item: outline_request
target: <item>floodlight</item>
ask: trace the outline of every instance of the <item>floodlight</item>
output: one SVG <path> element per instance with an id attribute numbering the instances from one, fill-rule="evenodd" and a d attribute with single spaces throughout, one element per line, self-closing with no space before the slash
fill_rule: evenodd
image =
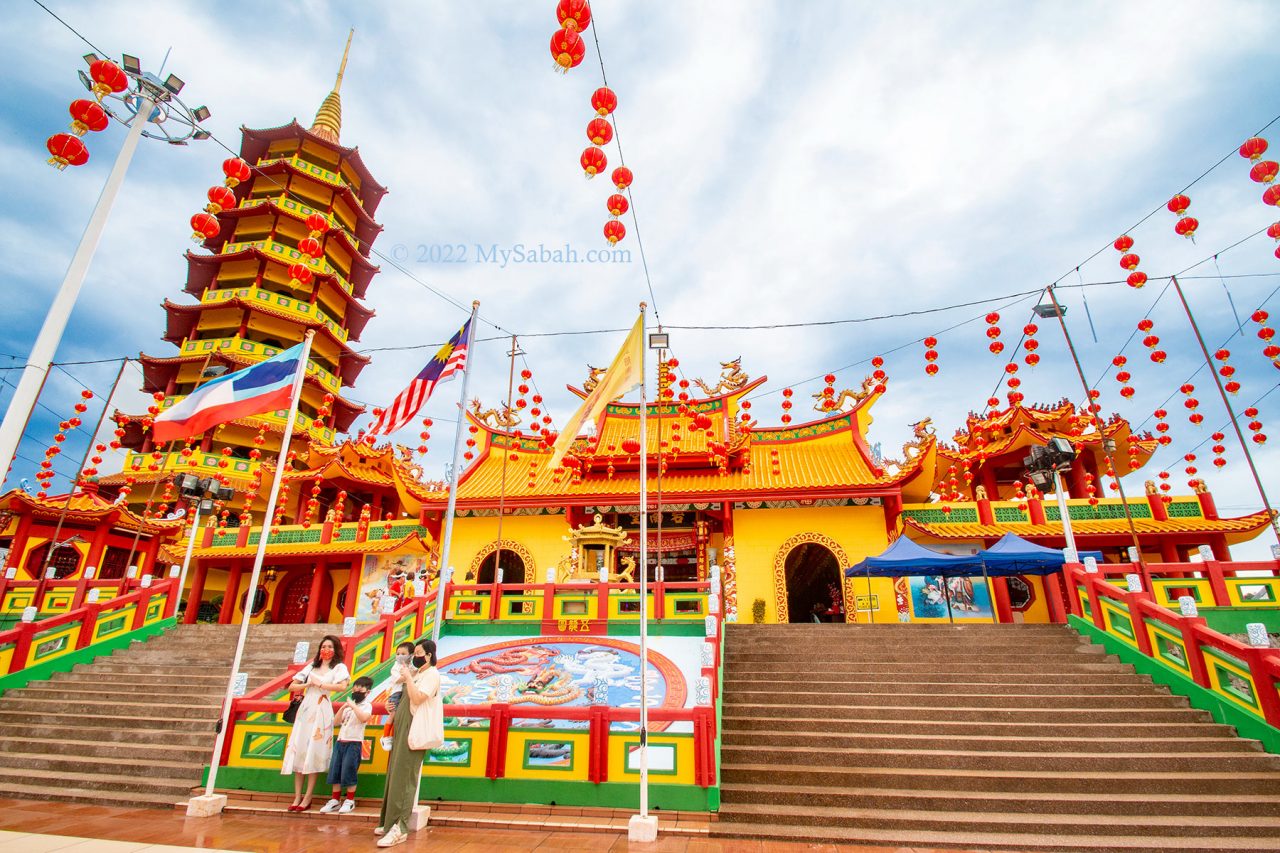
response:
<path id="1" fill-rule="evenodd" d="M 1042 319 L 1057 317 L 1064 317 L 1067 312 L 1066 307 L 1060 305 L 1056 306 L 1050 302 L 1046 304 L 1038 304 L 1033 307 L 1033 312 Z"/>
<path id="2" fill-rule="evenodd" d="M 128 54 L 122 54 L 122 66 L 124 71 L 131 75 L 140 75 L 142 71 L 139 58 Z"/>
<path id="3" fill-rule="evenodd" d="M 163 82 L 164 87 L 172 94 L 176 95 L 179 94 L 185 84 L 183 80 L 174 74 L 170 74 Z"/>
<path id="4" fill-rule="evenodd" d="M 94 61 L 95 62 L 99 60 L 98 54 L 91 52 L 84 55 L 83 54 L 83 58 L 87 65 L 91 65 Z"/>
<path id="5" fill-rule="evenodd" d="M 665 333 L 651 333 L 649 336 L 649 349 L 665 349 L 669 348 L 669 334 Z"/>
<path id="6" fill-rule="evenodd" d="M 198 122 L 202 122 L 210 117 L 211 113 L 207 106 L 202 105 L 192 109 L 192 117 Z"/>

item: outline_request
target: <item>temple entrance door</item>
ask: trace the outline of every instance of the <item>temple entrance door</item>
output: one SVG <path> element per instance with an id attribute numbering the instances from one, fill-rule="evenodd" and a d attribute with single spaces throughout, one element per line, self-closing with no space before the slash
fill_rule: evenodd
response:
<path id="1" fill-rule="evenodd" d="M 495 551 L 486 556 L 481 563 L 477 574 L 476 583 L 481 584 L 492 584 L 494 580 L 494 569 L 500 557 L 504 583 L 520 584 L 525 582 L 525 573 L 526 569 L 523 559 L 515 551 L 505 548 L 499 552 Z"/>
<path id="2" fill-rule="evenodd" d="M 304 622 L 306 614 L 312 580 L 310 574 L 305 572 L 297 572 L 289 579 L 281 593 L 282 599 L 279 611 L 279 617 L 276 621 L 287 624 L 296 624 Z"/>
<path id="3" fill-rule="evenodd" d="M 827 615 L 827 611 L 842 609 L 842 586 L 840 581 L 838 560 L 830 550 L 818 543 L 806 542 L 798 545 L 789 552 L 785 560 L 784 573 L 788 603 L 787 621 L 791 623 L 810 623 L 814 621 L 815 605 L 821 605 L 821 621 L 840 621 L 840 617 Z"/>

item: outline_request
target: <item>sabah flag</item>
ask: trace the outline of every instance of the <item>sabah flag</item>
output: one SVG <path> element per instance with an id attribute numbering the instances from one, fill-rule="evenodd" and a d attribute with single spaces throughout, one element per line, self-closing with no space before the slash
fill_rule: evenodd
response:
<path id="1" fill-rule="evenodd" d="M 203 384 L 189 395 L 156 417 L 152 429 L 153 440 L 158 443 L 187 438 L 201 433 L 214 426 L 232 420 L 289 408 L 291 404 L 293 384 L 300 370 L 306 369 L 302 356 L 305 343 L 301 343 L 264 361 L 241 370 L 218 377 Z"/>

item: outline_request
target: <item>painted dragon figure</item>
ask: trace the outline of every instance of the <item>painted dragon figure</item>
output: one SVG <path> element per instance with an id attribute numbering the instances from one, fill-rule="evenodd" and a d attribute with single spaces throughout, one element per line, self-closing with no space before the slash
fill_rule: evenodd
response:
<path id="1" fill-rule="evenodd" d="M 741 356 L 730 361 L 721 363 L 722 373 L 715 387 L 710 386 L 700 378 L 692 380 L 704 393 L 708 397 L 714 397 L 724 393 L 738 390 L 745 386 L 750 377 L 741 369 Z"/>
<path id="2" fill-rule="evenodd" d="M 491 427 L 507 429 L 520 425 L 521 417 L 517 411 L 503 404 L 501 413 L 497 408 L 482 410 L 479 399 L 472 399 L 470 406 L 477 420 Z"/>

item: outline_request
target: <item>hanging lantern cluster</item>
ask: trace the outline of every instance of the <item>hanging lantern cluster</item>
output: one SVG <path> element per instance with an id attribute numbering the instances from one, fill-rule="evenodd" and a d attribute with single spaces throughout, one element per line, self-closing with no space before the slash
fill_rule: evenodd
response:
<path id="1" fill-rule="evenodd" d="M 312 421 L 312 428 L 318 430 L 323 429 L 327 426 L 326 419 L 330 416 L 335 397 L 332 393 L 326 393 L 323 398 L 322 403 L 317 409 L 316 414 Z"/>
<path id="2" fill-rule="evenodd" d="M 1090 472 L 1086 471 L 1083 475 L 1083 479 L 1085 484 L 1085 492 L 1089 505 L 1094 506 L 1099 504 L 1098 491 L 1095 482 L 1095 476 Z"/>
<path id="3" fill-rule="evenodd" d="M 605 223 L 603 231 L 605 237 L 611 245 L 615 245 L 626 237 L 626 229 L 622 222 L 616 217 L 621 215 L 629 209 L 627 198 L 623 193 L 627 190 L 633 181 L 633 174 L 630 169 L 624 166 L 619 166 L 612 171 L 611 179 L 617 191 L 608 198 L 606 205 L 612 217 Z"/>
<path id="4" fill-rule="evenodd" d="M 87 401 L 93 397 L 93 393 L 87 389 L 81 392 L 81 399 L 73 407 L 76 415 L 59 423 L 59 430 L 55 435 L 52 443 L 46 450 L 42 461 L 35 475 L 40 487 L 36 498 L 43 499 L 48 497 L 50 487 L 55 476 L 53 459 L 60 455 L 68 433 L 81 425 L 82 421 L 79 415 L 87 411 Z"/>
<path id="5" fill-rule="evenodd" d="M 791 398 L 794 393 L 792 388 L 784 388 L 782 392 L 783 400 L 781 404 L 782 411 L 781 422 L 784 425 L 788 425 L 793 420 L 790 411 L 793 406 Z"/>
<path id="6" fill-rule="evenodd" d="M 259 464 L 251 466 L 251 478 L 243 498 L 242 510 L 240 514 L 240 524 L 248 526 L 251 522 L 251 510 L 260 492 L 262 481 L 263 467 Z M 259 462 L 262 454 L 262 448 L 265 444 L 266 438 L 266 428 L 263 424 L 253 438 L 253 447 L 249 450 L 248 455 L 251 462 Z"/>
<path id="7" fill-rule="evenodd" d="M 584 58 L 586 49 L 585 43 L 581 35 L 590 24 L 591 18 L 589 3 L 585 0 L 560 0 L 556 7 L 556 18 L 561 28 L 551 37 L 550 50 L 555 64 L 554 69 L 559 73 L 566 74 L 570 69 L 578 66 Z"/>
<path id="8" fill-rule="evenodd" d="M 821 393 L 821 397 L 817 407 L 820 411 L 827 412 L 833 411 L 836 407 L 835 396 L 835 389 L 834 385 L 836 378 L 835 374 L 828 373 L 823 378 L 825 383 Z"/>
<path id="9" fill-rule="evenodd" d="M 1227 461 L 1224 457 L 1226 448 L 1223 443 L 1225 439 L 1225 434 L 1221 432 L 1214 432 L 1211 437 L 1214 443 L 1211 449 L 1214 454 L 1213 464 L 1216 468 L 1221 469 L 1226 466 Z"/>
<path id="10" fill-rule="evenodd" d="M 1258 325 L 1257 337 L 1264 343 L 1262 354 L 1273 362 L 1274 366 L 1280 369 L 1280 345 L 1274 344 L 1275 330 L 1267 324 L 1269 320 L 1269 314 L 1264 310 L 1258 309 L 1251 316 L 1252 321 Z"/>
<path id="11" fill-rule="evenodd" d="M 1249 430 L 1253 433 L 1251 438 L 1253 442 L 1260 445 L 1266 443 L 1267 439 L 1266 435 L 1261 432 L 1263 425 L 1259 419 L 1258 421 L 1259 411 L 1256 407 L 1250 407 L 1244 410 L 1243 415 L 1250 419 L 1247 425 Z"/>
<path id="12" fill-rule="evenodd" d="M 1166 206 L 1169 211 L 1179 218 L 1175 224 L 1174 229 L 1176 234 L 1191 239 L 1194 243 L 1194 236 L 1198 226 L 1198 220 L 1185 214 L 1191 203 L 1190 197 L 1180 193 L 1171 198 Z"/>
<path id="13" fill-rule="evenodd" d="M 1120 383 L 1120 395 L 1125 399 L 1130 399 L 1136 394 L 1135 390 L 1129 383 L 1132 376 L 1125 368 L 1127 364 L 1127 358 L 1122 353 L 1113 358 L 1112 364 L 1119 369 L 1115 375 L 1116 382 Z"/>
<path id="14" fill-rule="evenodd" d="M 1138 469 L 1141 463 L 1140 458 L 1141 449 L 1138 443 L 1134 438 L 1132 434 L 1130 434 L 1126 447 L 1129 459 L 1129 469 L 1131 472 Z"/>
<path id="15" fill-rule="evenodd" d="M 996 311 L 986 314 L 985 321 L 988 327 L 986 331 L 986 335 L 989 340 L 988 348 L 991 353 L 995 355 L 1001 354 L 1005 347 L 1004 343 L 1000 340 L 1001 330 L 998 324 L 1000 321 L 1000 315 Z"/>
<path id="16" fill-rule="evenodd" d="M 1160 338 L 1153 333 L 1154 323 L 1150 318 L 1144 318 L 1137 323 L 1138 330 L 1145 333 L 1142 343 L 1150 350 L 1150 359 L 1156 363 L 1163 363 L 1167 358 L 1167 353 L 1159 348 Z"/>
<path id="17" fill-rule="evenodd" d="M 277 505 L 271 522 L 272 526 L 271 535 L 277 535 L 283 522 L 290 492 L 290 484 L 286 482 L 281 485 L 277 501 Z M 290 451 L 289 459 L 293 459 L 293 451 Z"/>
<path id="18" fill-rule="evenodd" d="M 1262 196 L 1263 203 L 1269 205 L 1280 205 L 1280 186 L 1273 183 L 1280 172 L 1280 165 L 1273 161 L 1261 160 L 1268 148 L 1268 142 L 1262 137 L 1251 137 L 1242 144 L 1239 150 L 1239 155 L 1251 162 L 1250 177 L 1254 182 L 1268 185 Z M 1267 233 L 1275 239 L 1280 239 L 1280 223 L 1276 224 L 1274 233 L 1270 227 Z M 1276 256 L 1280 258 L 1280 247 L 1276 251 Z"/>
<path id="19" fill-rule="evenodd" d="M 1113 246 L 1121 255 L 1119 262 L 1121 268 L 1129 272 L 1127 282 L 1130 287 L 1141 288 L 1147 283 L 1148 278 L 1146 274 L 1137 269 L 1140 263 L 1140 257 L 1130 251 L 1134 244 L 1133 238 L 1127 235 L 1122 235 L 1114 241 Z"/>
<path id="20" fill-rule="evenodd" d="M 330 220 L 323 214 L 314 211 L 306 217 L 305 224 L 308 230 L 308 236 L 299 241 L 298 247 L 302 257 L 300 261 L 290 264 L 287 271 L 290 278 L 290 285 L 295 288 L 303 287 L 312 283 L 313 273 L 309 262 L 322 253 L 322 246 L 320 239 L 330 230 Z"/>
<path id="21" fill-rule="evenodd" d="M 883 394 L 887 391 L 887 372 L 883 369 L 884 359 L 880 356 L 876 356 L 871 359 L 871 364 L 873 368 L 872 377 L 876 384 L 873 386 L 874 393 Z"/>
<path id="22" fill-rule="evenodd" d="M 1218 367 L 1218 373 L 1226 380 L 1223 387 L 1229 393 L 1235 395 L 1241 390 L 1241 384 L 1234 377 L 1236 370 L 1228 361 L 1231 354 L 1229 350 L 1224 348 L 1216 351 L 1213 356 L 1222 364 Z"/>
<path id="23" fill-rule="evenodd" d="M 479 433 L 479 427 L 473 424 L 468 427 L 470 435 L 465 441 L 466 449 L 463 454 L 464 461 L 472 461 L 475 457 L 475 449 L 477 445 L 477 440 L 475 436 Z"/>
<path id="24" fill-rule="evenodd" d="M 309 528 L 318 512 L 322 478 L 318 475 L 313 482 L 310 491 L 310 495 L 304 504 L 304 515 L 301 523 L 304 529 Z"/>
<path id="25" fill-rule="evenodd" d="M 206 192 L 207 203 L 203 211 L 197 213 L 191 217 L 190 224 L 192 230 L 191 239 L 198 244 L 215 237 L 220 233 L 221 227 L 216 217 L 218 213 L 236 206 L 237 202 L 233 189 L 250 176 L 250 169 L 247 163 L 238 157 L 232 157 L 224 161 L 222 167 L 225 176 L 223 185 L 210 187 Z"/>
<path id="26" fill-rule="evenodd" d="M 1199 426 L 1203 421 L 1203 415 L 1198 412 L 1199 402 L 1194 396 L 1195 390 L 1195 386 L 1190 383 L 1185 383 L 1180 386 L 1179 390 L 1186 398 L 1183 406 L 1189 410 L 1188 420 L 1194 425 Z"/>
<path id="27" fill-rule="evenodd" d="M 1036 336 L 1039 330 L 1035 323 L 1029 323 L 1024 326 L 1023 331 L 1025 338 L 1023 342 L 1023 348 L 1027 351 L 1023 362 L 1030 367 L 1034 367 L 1040 362 L 1040 356 L 1036 351 L 1039 346 L 1039 342 Z"/>
<path id="28" fill-rule="evenodd" d="M 939 371 L 939 367 L 936 363 L 939 355 L 936 349 L 939 340 L 933 336 L 928 336 L 922 342 L 925 347 L 924 359 L 926 363 L 924 369 L 926 374 L 930 376 L 936 375 Z"/>
<path id="29" fill-rule="evenodd" d="M 94 452 L 89 461 L 89 465 L 83 468 L 79 475 L 82 482 L 86 480 L 97 476 L 99 472 L 98 466 L 102 464 L 103 460 L 102 454 L 107 450 L 107 445 L 103 443 L 99 443 L 94 446 Z"/>
<path id="30" fill-rule="evenodd" d="M 1153 415 L 1156 419 L 1156 423 L 1155 428 L 1158 434 L 1157 441 L 1162 446 L 1167 446 L 1172 443 L 1172 437 L 1168 435 L 1170 427 L 1166 420 L 1168 413 L 1166 409 L 1159 408 L 1154 411 Z"/>
<path id="31" fill-rule="evenodd" d="M 430 418 L 421 419 L 423 428 L 419 435 L 420 443 L 417 448 L 418 455 L 426 455 L 429 449 L 427 443 L 430 439 L 430 429 L 433 425 L 433 420 Z"/>
<path id="32" fill-rule="evenodd" d="M 1166 470 L 1161 470 L 1158 475 L 1159 482 L 1158 487 L 1162 493 L 1161 498 L 1163 503 L 1168 504 L 1172 502 L 1172 496 L 1168 494 L 1172 488 L 1171 484 L 1168 482 L 1171 476 L 1170 472 Z"/>
<path id="33" fill-rule="evenodd" d="M 1189 488 L 1196 489 L 1200 483 L 1197 477 L 1198 469 L 1194 464 L 1197 459 L 1196 453 L 1188 453 L 1184 455 L 1184 460 L 1188 463 L 1184 470 L 1189 478 L 1187 482 Z"/>
<path id="34" fill-rule="evenodd" d="M 90 64 L 90 77 L 93 81 L 91 88 L 96 100 L 78 99 L 71 102 L 68 110 L 72 120 L 70 127 L 71 133 L 61 132 L 50 136 L 46 142 L 46 147 L 50 155 L 48 163 L 61 171 L 67 167 L 83 165 L 89 158 L 89 151 L 82 138 L 89 132 L 101 132 L 109 126 L 109 115 L 100 102 L 106 95 L 124 91 L 128 85 L 128 77 L 117 64 L 105 59 L 98 59 Z"/>
<path id="35" fill-rule="evenodd" d="M 1019 371 L 1019 365 L 1015 360 L 1005 364 L 1006 384 L 1009 390 L 1006 395 L 1008 402 L 1011 407 L 1015 407 L 1021 404 L 1024 399 L 1024 395 L 1019 389 L 1022 383 L 1021 379 L 1016 375 Z"/>

